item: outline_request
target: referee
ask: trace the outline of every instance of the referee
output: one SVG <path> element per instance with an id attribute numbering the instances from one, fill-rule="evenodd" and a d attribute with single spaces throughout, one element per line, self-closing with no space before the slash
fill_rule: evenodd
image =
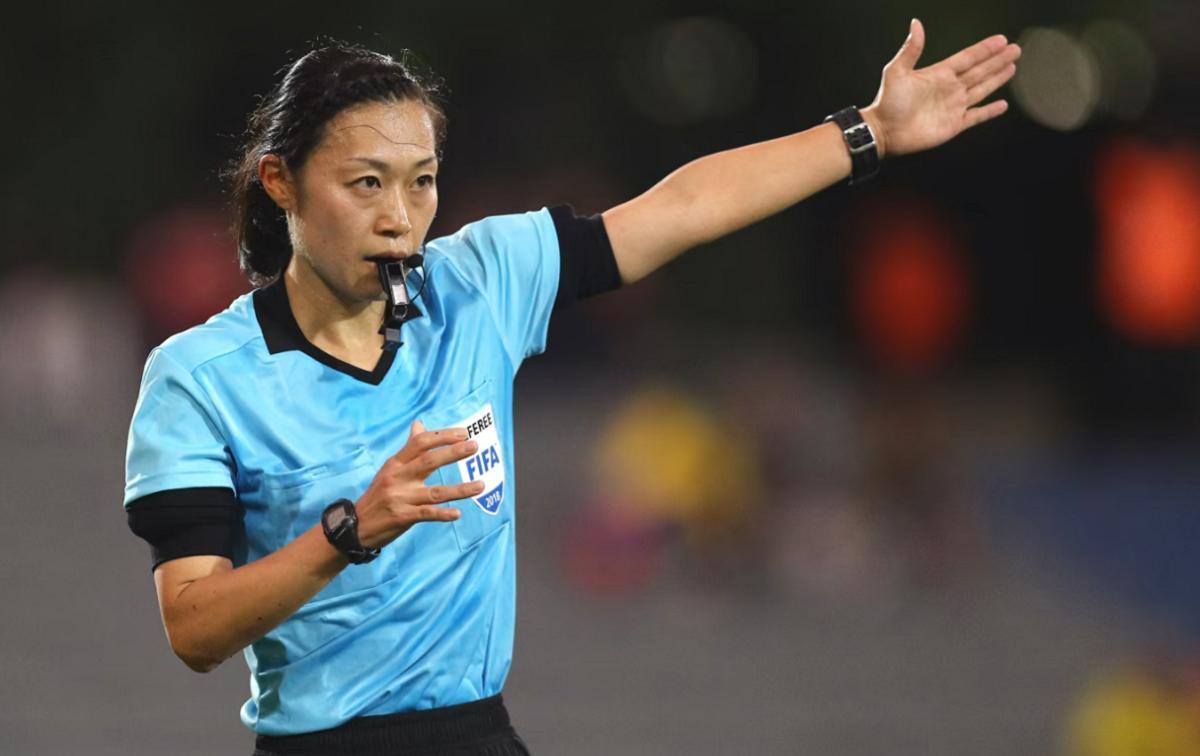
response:
<path id="1" fill-rule="evenodd" d="M 905 45 L 886 67 L 876 100 L 861 111 L 850 106 L 804 132 L 696 159 L 641 195 L 600 215 L 580 218 L 567 206 L 480 220 L 447 237 L 424 242 L 438 205 L 436 178 L 445 122 L 432 90 L 395 59 L 343 43 L 315 49 L 294 62 L 250 117 L 245 154 L 231 173 L 242 267 L 258 287 L 203 324 L 171 338 L 150 352 L 130 430 L 124 498 L 129 524 L 151 547 L 156 591 L 171 647 L 189 668 L 207 672 L 241 650 L 251 671 L 251 696 L 241 708 L 241 720 L 257 733 L 256 754 L 527 754 L 499 696 L 511 662 L 514 622 L 515 509 L 512 384 L 521 361 L 544 350 L 549 319 L 557 308 L 644 277 L 680 253 L 769 216 L 840 180 L 863 181 L 877 171 L 881 156 L 925 150 L 1005 111 L 1004 101 L 978 105 L 1012 76 L 1020 49 L 996 35 L 936 64 L 916 70 L 925 32 L 915 19 Z"/>

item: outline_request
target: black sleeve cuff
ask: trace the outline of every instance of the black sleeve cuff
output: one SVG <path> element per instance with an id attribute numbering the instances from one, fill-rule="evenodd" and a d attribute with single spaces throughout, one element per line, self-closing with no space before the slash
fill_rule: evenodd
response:
<path id="1" fill-rule="evenodd" d="M 597 214 L 585 217 L 578 216 L 570 205 L 560 205 L 549 210 L 558 236 L 560 255 L 560 280 L 554 309 L 558 310 L 578 300 L 616 289 L 621 285 L 620 275 L 610 241 L 601 215 Z"/>
<path id="2" fill-rule="evenodd" d="M 220 487 L 204 487 L 167 490 L 142 497 L 128 504 L 126 508 L 129 527 L 135 534 L 148 542 L 151 548 L 152 570 L 162 563 L 174 559 L 190 556 L 213 555 L 232 559 L 234 535 L 242 514 L 240 505 L 231 489 Z"/>

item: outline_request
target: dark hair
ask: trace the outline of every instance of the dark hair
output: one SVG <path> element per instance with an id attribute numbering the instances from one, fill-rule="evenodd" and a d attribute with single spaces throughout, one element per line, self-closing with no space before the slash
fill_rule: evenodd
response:
<path id="1" fill-rule="evenodd" d="M 277 154 L 293 173 L 298 172 L 324 134 L 325 125 L 348 107 L 367 102 L 416 101 L 424 105 L 433 120 L 436 148 L 439 152 L 445 135 L 445 114 L 436 99 L 439 85 L 424 80 L 411 70 L 407 51 L 399 60 L 358 46 L 335 41 L 307 53 L 292 64 L 250 115 L 242 154 L 224 174 L 230 184 L 235 214 L 233 231 L 237 240 L 240 266 L 253 284 L 260 285 L 275 279 L 286 267 L 293 253 L 284 213 L 265 192 L 258 175 L 258 163 L 265 154 Z"/>

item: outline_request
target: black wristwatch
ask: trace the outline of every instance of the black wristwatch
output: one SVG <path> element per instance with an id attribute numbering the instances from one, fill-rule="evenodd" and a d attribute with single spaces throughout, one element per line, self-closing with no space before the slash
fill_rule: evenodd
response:
<path id="1" fill-rule="evenodd" d="M 833 121 L 842 129 L 844 139 L 850 152 L 852 164 L 850 181 L 851 185 L 863 182 L 873 177 L 880 171 L 880 161 L 875 137 L 868 123 L 864 120 L 856 107 L 850 106 L 824 118 L 824 122 Z"/>
<path id="2" fill-rule="evenodd" d="M 363 564 L 374 560 L 381 552 L 379 548 L 369 549 L 363 546 L 359 539 L 357 530 L 358 520 L 353 502 L 347 499 L 340 499 L 324 509 L 321 520 L 326 539 L 353 564 Z"/>

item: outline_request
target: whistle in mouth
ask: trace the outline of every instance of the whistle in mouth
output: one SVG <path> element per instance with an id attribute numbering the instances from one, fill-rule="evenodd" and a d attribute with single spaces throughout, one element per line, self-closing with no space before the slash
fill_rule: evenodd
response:
<path id="1" fill-rule="evenodd" d="M 409 300 L 405 281 L 406 271 L 401 261 L 379 261 L 377 264 L 381 285 L 385 294 L 387 295 L 390 308 L 409 305 Z"/>
<path id="2" fill-rule="evenodd" d="M 381 260 L 377 262 L 381 286 L 388 300 L 383 323 L 379 332 L 385 337 L 383 350 L 394 350 L 402 345 L 400 334 L 401 327 L 406 318 L 410 302 L 405 281 L 406 271 L 401 261 Z"/>

